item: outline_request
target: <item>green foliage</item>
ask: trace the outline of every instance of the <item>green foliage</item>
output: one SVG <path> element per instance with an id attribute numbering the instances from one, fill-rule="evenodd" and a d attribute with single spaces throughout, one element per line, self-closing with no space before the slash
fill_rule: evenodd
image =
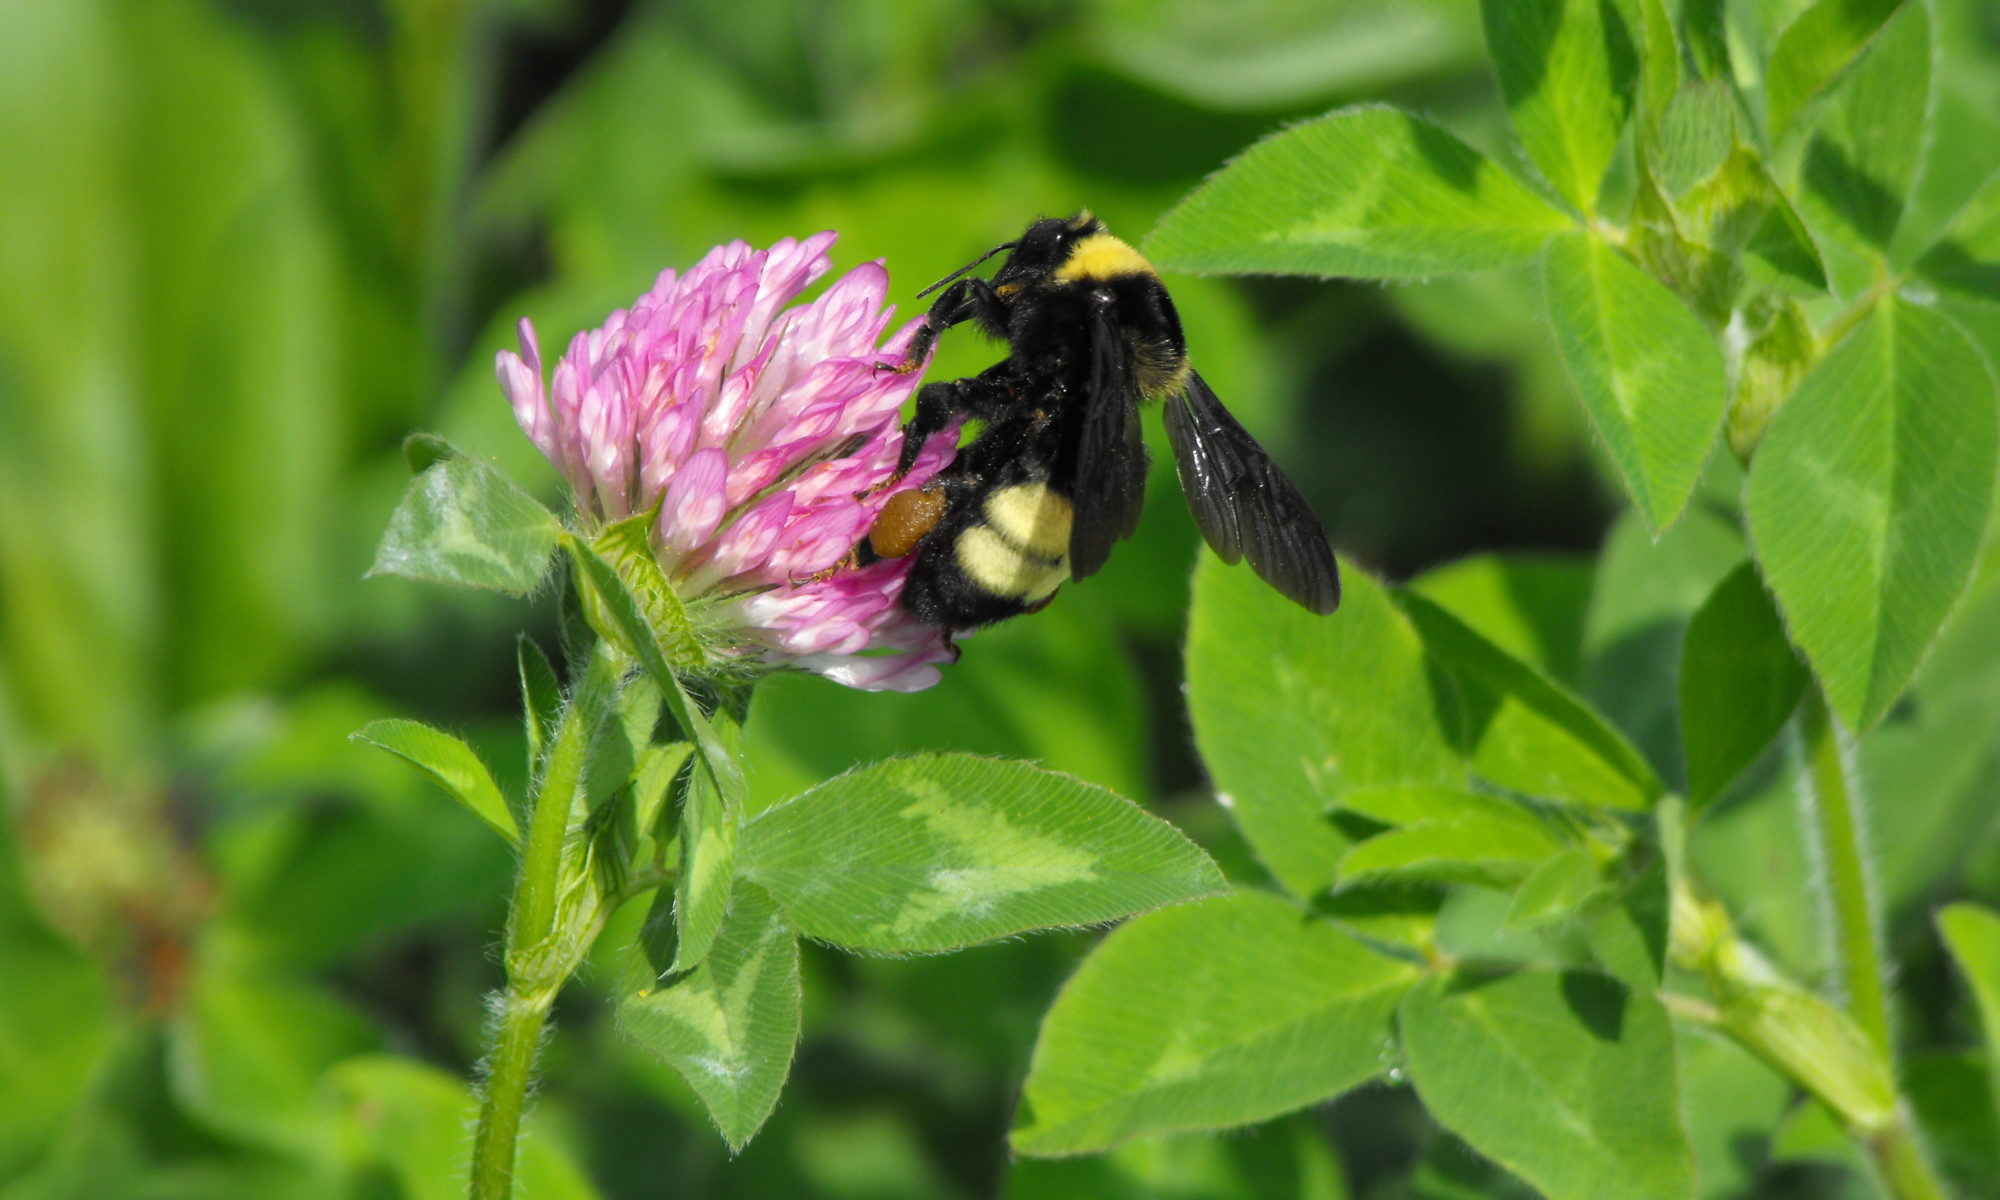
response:
<path id="1" fill-rule="evenodd" d="M 1165 266 L 1188 271 L 1283 272 L 1399 278 L 1496 267 L 1528 260 L 1562 221 L 1559 213 L 1451 133 L 1430 122 L 1386 107 L 1343 110 L 1271 137 L 1253 146 L 1163 219 L 1145 246 Z"/>
<path id="2" fill-rule="evenodd" d="M 1188 1200 L 1348 1200 L 1339 1162 L 1318 1126 L 1306 1118 L 1273 1122 L 1255 1138 L 1175 1137 L 1134 1141 L 1095 1157 L 1059 1159 L 1016 1158 L 1009 1167 L 1006 1200 L 1149 1200 L 1164 1196 Z"/>
<path id="3" fill-rule="evenodd" d="M 211 1128 L 260 1144 L 309 1151 L 324 1122 L 317 1090 L 321 1075 L 344 1059 L 376 1049 L 371 1031 L 358 1014 L 329 996 L 291 981 L 269 978 L 231 962 L 218 962 L 197 974 L 185 1008 L 169 1029 L 169 1079 L 189 1113 Z"/>
<path id="4" fill-rule="evenodd" d="M 1690 498 L 1727 408 L 1733 449 L 1756 462 L 1746 502 L 1757 557 L 1792 632 L 1844 722 L 1865 728 L 1900 694 L 1964 582 L 1987 525 L 1994 465 L 1995 398 L 1989 370 L 1948 319 L 1897 292 L 1891 262 L 1921 260 L 1896 240 L 1907 197 L 1920 176 L 1932 103 L 1933 24 L 1928 6 L 1816 4 L 1780 35 L 1769 71 L 1768 114 L 1781 168 L 1775 176 L 1737 125 L 1737 104 L 1722 78 L 1684 78 L 1673 18 L 1662 7 L 1539 2 L 1485 6 L 1486 36 L 1514 132 L 1531 161 L 1585 220 L 1569 233 L 1534 205 L 1474 150 L 1409 115 L 1381 108 L 1344 111 L 1263 142 L 1224 169 L 1165 220 L 1150 245 L 1167 261 L 1192 268 L 1384 277 L 1495 266 L 1542 243 L 1547 315 L 1571 378 L 1638 510 L 1656 532 L 1672 524 Z M 1599 210 L 1600 188 L 1635 107 L 1641 108 L 1627 230 Z M 1794 296 L 1847 298 L 1854 307 L 1816 332 Z M 1470 205 L 1512 235 L 1475 237 L 1460 205 Z"/>
<path id="5" fill-rule="evenodd" d="M 1858 295 L 1880 278 L 1918 173 L 1925 141 L 1909 136 L 1912 130 L 1929 130 L 1933 109 L 1930 74 L 1933 34 L 1926 6 L 1908 3 L 1879 32 L 1865 57 L 1860 58 L 1817 115 L 1796 167 L 1803 213 L 1820 233 L 1834 289 L 1842 296 Z"/>
<path id="6" fill-rule="evenodd" d="M 1929 309 L 1886 301 L 1820 362 L 1782 409 L 1760 449 L 1744 493 L 1747 524 L 1762 568 L 1794 641 L 1812 664 L 1836 714 L 1857 729 L 1873 725 L 1902 691 L 1966 584 L 1987 525 L 2000 446 L 2000 414 L 1991 370 L 1955 326 Z"/>
<path id="7" fill-rule="evenodd" d="M 1734 1043 L 1702 1030 L 1677 1027 L 1675 1042 L 1679 1086 L 1696 1166 L 1697 1196 L 1709 1200 L 1754 1193 L 1771 1133 L 1794 1099 L 1786 1080 Z"/>
<path id="8" fill-rule="evenodd" d="M 475 752 L 461 740 L 415 721 L 387 719 L 370 723 L 353 735 L 355 739 L 375 745 L 415 765 L 513 845 L 520 843 L 520 830 L 504 796 Z"/>
<path id="9" fill-rule="evenodd" d="M 1680 666 L 1680 725 L 1687 752 L 1690 803 L 1698 807 L 1711 801 L 1767 748 L 1796 710 L 1807 676 L 1784 636 L 1777 612 L 1748 562 L 1724 579 L 1690 620 Z"/>
<path id="10" fill-rule="evenodd" d="M 1673 524 L 1692 493 L 1726 410 L 1727 388 L 1722 354 L 1694 314 L 1672 292 L 1600 240 L 1576 233 L 1552 239 L 1543 256 L 1543 274 L 1549 317 L 1572 380 L 1642 516 L 1655 531 Z"/>
<path id="11" fill-rule="evenodd" d="M 2000 914 L 1966 902 L 1947 907 L 1937 917 L 1939 928 L 1947 947 L 1970 987 L 1977 1007 L 1986 1049 L 1985 1057 L 1990 1077 L 1993 1111 L 2000 1112 L 2000 1036 Z"/>
<path id="12" fill-rule="evenodd" d="M 1384 1071 L 1383 1047 L 1397 1001 L 1417 978 L 1417 972 L 1273 896 L 1243 891 L 1230 897 L 1155 913 L 1128 923 L 1104 941 L 1063 989 L 1043 1023 L 1010 1142 L 1019 1153 L 1042 1156 L 1104 1150 L 1136 1136 L 1243 1125 L 1334 1096 Z"/>
<path id="13" fill-rule="evenodd" d="M 776 895 L 800 933 L 850 949 L 892 953 L 940 952 L 1033 929 L 1098 923 L 1219 892 L 1224 880 L 1205 854 L 1170 827 L 1103 789 L 1023 764 L 959 755 L 933 755 L 878 764 L 833 779 L 759 815 L 744 832 L 741 872 Z"/>
<path id="14" fill-rule="evenodd" d="M 1487 45 L 1513 127 L 1529 157 L 1563 198 L 1587 217 L 1595 213 L 1600 186 L 1631 111 L 1638 64 L 1637 30 L 1628 25 L 1628 9 L 1590 0 L 1482 0 Z"/>
<path id="15" fill-rule="evenodd" d="M 1272 603 L 1268 591 L 1248 571 L 1228 571 L 1205 559 L 1197 572 L 1188 648 L 1189 705 L 1197 744 L 1222 800 L 1267 869 L 1295 896 L 1308 899 L 1331 883 L 1340 857 L 1354 840 L 1322 818 L 1350 788 L 1459 783 L 1464 778 L 1415 630 L 1378 584 L 1357 572 L 1348 573 L 1338 620 L 1317 620 L 1293 606 Z M 1367 690 L 1328 688 L 1323 682 L 1344 670 L 1371 681 Z"/>
<path id="16" fill-rule="evenodd" d="M 13 984 L 0 995 L 0 1033 L 11 1046 L 36 1048 L 33 1054 L 12 1054 L 0 1061 L 0 1170 L 18 1172 L 61 1124 L 63 1115 L 86 1093 L 91 1074 L 112 1049 L 118 1030 L 110 983 L 87 957 L 46 930 L 18 924 L 20 897 L 6 896 L 10 916 L 3 943 Z"/>
<path id="17" fill-rule="evenodd" d="M 1774 140 L 1787 132 L 1800 109 L 1820 95 L 1841 74 L 1850 69 L 1860 50 L 1879 32 L 1884 22 L 1905 6 L 1902 0 L 1819 0 L 1804 11 L 1782 32 L 1773 52 L 1766 87 L 1767 123 Z M 1921 10 L 1922 4 L 1910 4 L 1909 8 Z"/>
<path id="18" fill-rule="evenodd" d="M 465 1084 L 451 1076 L 402 1056 L 365 1055 L 345 1060 L 326 1074 L 326 1087 L 340 1111 L 340 1125 L 368 1172 L 392 1180 L 408 1200 L 455 1200 L 463 1194 L 463 1148 L 466 1128 L 477 1107 Z M 601 1195 L 576 1161 L 568 1138 L 545 1122 L 526 1139 L 518 1169 L 519 1188 L 525 1194 L 562 1200 L 594 1200 Z"/>
<path id="19" fill-rule="evenodd" d="M 1602 974 L 1529 969 L 1495 980 L 1432 980 L 1412 991 L 1401 1006 L 1397 1021 L 1410 1076 L 1427 1107 L 1443 1124 L 1555 1200 L 1578 1200 L 1612 1194 L 1637 1197 L 1685 1197 L 1692 1191 L 1693 1162 L 1682 1118 L 1668 1082 L 1675 1072 L 1672 1030 L 1660 1001 Z"/>
<path id="20" fill-rule="evenodd" d="M 0 1195 L 380 1199 L 463 1195 L 467 1139 L 505 1014 L 542 1074 L 514 1173 L 522 1196 L 1129 1197 L 1985 1196 L 1996 1187 L 1992 912 L 2000 892 L 2000 589 L 1992 533 L 2000 311 L 2000 56 L 1978 1 L 1162 0 L 376 5 L 77 0 L 0 8 L 0 886 Z M 554 478 L 494 393 L 491 354 L 529 312 L 547 350 L 713 244 L 839 229 L 838 265 L 883 257 L 897 301 L 1045 213 L 1090 206 L 1163 267 L 1200 367 L 1328 517 L 1349 583 L 1342 611 L 1316 620 L 1212 561 L 1194 573 L 1183 692 L 1175 660 L 1196 543 L 1163 463 L 1141 533 L 1044 613 L 982 632 L 922 696 L 853 695 L 806 677 L 683 687 L 689 625 L 630 526 L 578 532 L 544 507 Z M 1886 977 L 1897 1053 L 1878 1047 L 1850 999 Z M 932 377 L 982 370 L 997 349 L 955 334 Z M 1093 934 L 1017 938 L 1224 890 Z M 864 902 L 813 891 L 859 864 L 884 882 Z M 584 602 L 558 615 L 542 582 L 555 549 Z M 989 942 L 950 959 L 844 958 L 798 937 L 900 955 Z M 1821 819 L 1830 782 L 1856 818 L 1844 850 Z M 1596 552 L 1600 481 L 1630 500 Z M 1814 695 L 1833 712 L 1816 739 L 1786 727 Z M 520 888 L 507 947 L 494 953 L 508 878 Z M 1309 276 L 1239 285 L 1176 271 Z M 345 740 L 357 728 L 432 779 Z M 476 584 L 455 595 L 363 575 Z M 921 939 L 882 931 L 937 908 Z"/>
<path id="21" fill-rule="evenodd" d="M 561 531 L 553 515 L 488 462 L 466 456 L 440 439 L 416 438 L 410 448 L 412 465 L 420 471 L 390 520 L 370 573 L 494 589 L 520 596 L 531 592 L 543 577 Z"/>
<path id="22" fill-rule="evenodd" d="M 801 998 L 797 944 L 784 914 L 770 895 L 750 882 L 736 883 L 727 915 L 699 966 L 688 976 L 623 999 L 619 1007 L 619 1026 L 632 1038 L 673 1065 L 694 1089 L 731 1147 L 740 1150 L 773 1111 L 789 1070 L 800 1027 Z"/>
<path id="23" fill-rule="evenodd" d="M 1455 738 L 1475 773 L 1497 786 L 1531 794 L 1560 797 L 1612 808 L 1643 808 L 1659 795 L 1660 785 L 1646 762 L 1617 731 L 1560 684 L 1491 643 L 1449 611 L 1412 591 L 1398 597 L 1436 665 L 1456 683 L 1457 708 L 1452 718 Z"/>

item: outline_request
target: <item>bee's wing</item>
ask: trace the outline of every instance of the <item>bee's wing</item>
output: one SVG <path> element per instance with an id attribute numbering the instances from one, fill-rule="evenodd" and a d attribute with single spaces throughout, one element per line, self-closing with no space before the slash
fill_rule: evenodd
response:
<path id="1" fill-rule="evenodd" d="M 1169 397 L 1165 404 L 1165 422 L 1184 496 L 1205 540 L 1223 561 L 1233 563 L 1246 556 L 1257 574 L 1285 596 L 1317 614 L 1331 613 L 1339 605 L 1340 589 L 1336 560 L 1318 519 L 1294 485 L 1226 409 L 1198 374 L 1190 374 L 1185 394 Z"/>
<path id="2" fill-rule="evenodd" d="M 1139 398 L 1128 359 L 1129 351 L 1107 294 L 1093 309 L 1091 336 L 1092 369 L 1088 396 L 1070 399 L 1067 419 L 1073 423 L 1072 451 L 1073 511 L 1070 547 L 1071 577 L 1080 580 L 1098 571 L 1108 558 L 1113 545 L 1134 533 L 1142 511 L 1148 459 L 1139 418 Z"/>

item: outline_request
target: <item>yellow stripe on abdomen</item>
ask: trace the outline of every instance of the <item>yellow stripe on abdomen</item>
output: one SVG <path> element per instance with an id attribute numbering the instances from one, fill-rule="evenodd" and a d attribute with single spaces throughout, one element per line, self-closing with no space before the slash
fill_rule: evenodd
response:
<path id="1" fill-rule="evenodd" d="M 1068 551 L 1072 513 L 1070 501 L 1038 482 L 998 488 L 984 499 L 980 515 L 984 523 L 970 527 L 959 536 L 954 550 L 959 568 L 975 583 L 991 594 L 1033 605 L 1047 598 L 1069 578 Z"/>
<path id="2" fill-rule="evenodd" d="M 1028 604 L 1037 603 L 1051 594 L 1069 577 L 1066 558 L 1053 561 L 1041 556 L 1023 552 L 990 527 L 976 525 L 961 534 L 956 545 L 957 563 L 968 577 L 989 593 Z"/>
<path id="3" fill-rule="evenodd" d="M 985 522 L 1016 547 L 1045 559 L 1058 560 L 1066 556 L 1071 530 L 1072 506 L 1069 500 L 1040 483 L 1028 483 L 997 489 L 986 498 L 982 514 Z"/>

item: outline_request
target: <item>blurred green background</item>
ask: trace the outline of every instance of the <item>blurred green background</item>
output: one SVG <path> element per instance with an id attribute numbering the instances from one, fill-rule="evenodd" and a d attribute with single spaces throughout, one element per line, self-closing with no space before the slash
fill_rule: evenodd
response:
<path id="1" fill-rule="evenodd" d="M 1286 122 L 1356 99 L 1388 99 L 1432 114 L 1491 152 L 1508 153 L 1474 0 L 14 0 L 0 5 L 0 883 L 0 1197 L 451 1197 L 511 861 L 496 838 L 400 765 L 345 738 L 371 718 L 408 714 L 466 734 L 508 786 L 524 777 L 511 639 L 523 625 L 554 649 L 554 608 L 361 577 L 407 475 L 397 444 L 412 429 L 440 430 L 554 500 L 555 475 L 516 431 L 490 368 L 520 314 L 535 318 L 548 351 L 717 242 L 840 230 L 836 266 L 883 257 L 907 313 L 917 289 L 1043 215 L 1090 207 L 1131 240 L 1229 154 Z M 1141 1147 L 1110 1163 L 1008 1165 L 1003 1138 L 1038 1018 L 1092 935 L 1074 933 L 911 962 L 807 954 L 806 1037 L 790 1090 L 761 1137 L 733 1163 L 676 1076 L 615 1036 L 598 970 L 560 1006 L 522 1191 L 531 1196 L 1184 1197 L 1492 1194 L 1468 1152 L 1438 1142 L 1412 1099 L 1386 1086 L 1242 1137 Z M 1170 278 L 1198 367 L 1308 492 L 1349 564 L 1400 578 L 1474 550 L 1594 551 L 1617 508 L 1536 316 L 1533 278 L 1495 275 L 1409 287 Z M 859 695 L 801 676 L 763 687 L 749 729 L 756 795 L 767 802 L 856 762 L 927 746 L 1023 755 L 1113 787 L 1190 828 L 1242 883 L 1259 876 L 1201 790 L 1180 698 L 1179 642 L 1196 539 L 1161 460 L 1144 526 L 1104 572 L 1036 616 L 979 634 L 939 688 L 917 697 Z M 1956 95 L 1991 106 L 1999 31 L 1990 7 L 1944 4 Z M 969 374 L 999 354 L 969 334 L 947 340 L 936 373 Z M 1804 5 L 1765 0 L 1738 23 L 1751 39 Z"/>

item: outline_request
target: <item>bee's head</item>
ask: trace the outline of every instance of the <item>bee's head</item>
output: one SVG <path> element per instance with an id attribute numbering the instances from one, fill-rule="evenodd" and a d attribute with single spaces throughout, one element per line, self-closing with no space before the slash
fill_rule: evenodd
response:
<path id="1" fill-rule="evenodd" d="M 1073 249 L 1084 238 L 1103 231 L 1104 225 L 1087 209 L 1072 217 L 1040 219 L 1033 223 L 1017 242 L 1006 264 L 992 279 L 996 286 L 1030 283 L 1050 275 L 1067 260 Z"/>
<path id="2" fill-rule="evenodd" d="M 1081 240 L 1105 230 L 1102 223 L 1087 209 L 1070 218 L 1045 218 L 1035 221 L 1020 238 L 1000 245 L 921 291 L 920 297 L 942 288 L 973 270 L 987 259 L 1004 250 L 1012 250 L 1007 262 L 990 281 L 1006 295 L 1022 286 L 1047 277 L 1061 266 Z"/>

